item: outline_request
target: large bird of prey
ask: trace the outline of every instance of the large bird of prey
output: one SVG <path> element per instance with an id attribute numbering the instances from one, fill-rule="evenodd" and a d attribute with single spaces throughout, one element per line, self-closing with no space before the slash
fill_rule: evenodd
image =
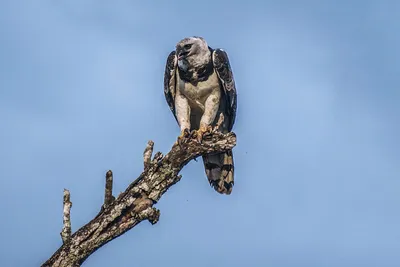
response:
<path id="1" fill-rule="evenodd" d="M 234 124 L 236 115 L 237 97 L 234 79 L 232 71 L 227 54 L 223 49 L 212 49 L 202 37 L 195 36 L 182 39 L 176 45 L 176 49 L 170 53 L 167 59 L 164 78 L 164 93 L 168 104 L 179 125 L 181 132 L 180 139 L 189 131 L 197 130 L 197 136 L 201 138 L 210 126 L 216 126 L 221 113 L 224 119 L 222 124 L 219 127 L 219 131 L 226 133 L 231 131 Z M 234 169 L 233 154 L 231 150 L 226 152 L 217 154 L 202 156 L 206 174 L 211 186 L 219 193 L 230 195 L 234 182 Z"/>

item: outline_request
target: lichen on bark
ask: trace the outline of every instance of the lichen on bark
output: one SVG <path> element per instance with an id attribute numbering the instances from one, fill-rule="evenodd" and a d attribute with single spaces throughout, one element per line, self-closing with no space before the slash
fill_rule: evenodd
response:
<path id="1" fill-rule="evenodd" d="M 167 190 L 181 179 L 179 173 L 184 166 L 190 161 L 202 155 L 227 151 L 232 149 L 236 144 L 236 136 L 233 132 L 225 134 L 221 133 L 214 129 L 204 135 L 202 142 L 200 143 L 192 136 L 187 137 L 174 144 L 171 149 L 164 157 L 162 153 L 157 152 L 151 160 L 154 142 L 149 141 L 144 153 L 144 170 L 137 179 L 130 184 L 124 192 L 114 199 L 112 195 L 112 171 L 107 172 L 106 179 L 105 200 L 97 216 L 74 233 L 68 237 L 68 228 L 66 231 L 66 237 L 62 245 L 41 267 L 54 267 L 79 266 L 94 252 L 102 246 L 121 235 L 146 219 L 153 224 L 158 222 L 160 215 L 160 211 L 153 207 Z"/>

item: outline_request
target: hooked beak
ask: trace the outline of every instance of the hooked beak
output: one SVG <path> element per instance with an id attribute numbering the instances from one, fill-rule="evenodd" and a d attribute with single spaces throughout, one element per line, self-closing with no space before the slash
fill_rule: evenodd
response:
<path id="1" fill-rule="evenodd" d="M 188 51 L 180 51 L 178 54 L 178 60 L 184 59 L 189 53 Z"/>

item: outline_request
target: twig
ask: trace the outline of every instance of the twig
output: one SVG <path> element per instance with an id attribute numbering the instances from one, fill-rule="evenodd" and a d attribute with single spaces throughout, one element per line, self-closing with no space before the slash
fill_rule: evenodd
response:
<path id="1" fill-rule="evenodd" d="M 146 169 L 149 165 L 151 161 L 152 154 L 153 152 L 154 142 L 150 140 L 147 145 L 145 149 L 143 154 L 144 160 L 144 168 Z"/>
<path id="2" fill-rule="evenodd" d="M 66 244 L 69 240 L 71 236 L 71 230 L 70 211 L 72 206 L 72 202 L 70 200 L 70 194 L 69 190 L 65 189 L 64 188 L 63 201 L 63 228 L 60 234 L 62 238 L 64 244 Z"/>
<path id="3" fill-rule="evenodd" d="M 159 152 L 156 152 L 153 158 L 152 162 L 155 163 L 159 162 L 163 157 L 163 154 L 162 153 L 158 151 Z"/>
<path id="4" fill-rule="evenodd" d="M 213 130 L 201 143 L 197 142 L 194 138 L 190 138 L 181 144 L 175 143 L 169 152 L 164 157 L 161 152 L 156 154 L 151 162 L 148 162 L 146 155 L 147 167 L 138 178 L 129 185 L 125 191 L 118 196 L 115 200 L 111 202 L 107 208 L 101 209 L 100 213 L 93 219 L 74 233 L 71 237 L 69 242 L 65 242 L 42 266 L 62 267 L 69 266 L 79 266 L 95 251 L 110 241 L 118 237 L 143 221 L 147 220 L 153 224 L 159 220 L 160 212 L 153 207 L 167 190 L 181 179 L 179 173 L 184 166 L 190 161 L 195 158 L 202 155 L 227 151 L 232 149 L 236 144 L 236 137 L 234 133 L 230 133 L 224 134 Z"/>
<path id="5" fill-rule="evenodd" d="M 114 198 L 112 194 L 113 184 L 113 174 L 111 170 L 108 170 L 106 174 L 105 192 L 104 205 L 104 207 L 106 207 L 112 203 L 115 198 Z"/>

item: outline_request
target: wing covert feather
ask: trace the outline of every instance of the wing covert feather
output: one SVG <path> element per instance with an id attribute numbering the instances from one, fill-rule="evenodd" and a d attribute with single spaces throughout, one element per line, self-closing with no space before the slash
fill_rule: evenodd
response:
<path id="1" fill-rule="evenodd" d="M 171 51 L 167 59 L 165 70 L 164 79 L 164 94 L 169 107 L 175 118 L 177 120 L 175 109 L 175 105 L 176 79 L 176 70 L 177 62 L 176 51 Z"/>
<path id="2" fill-rule="evenodd" d="M 226 111 L 230 118 L 229 129 L 227 130 L 231 131 L 236 118 L 237 100 L 237 93 L 234 79 L 233 74 L 227 54 L 224 50 L 220 49 L 215 49 L 213 52 L 213 61 L 214 67 L 221 82 L 226 99 L 227 103 L 227 109 Z"/>

